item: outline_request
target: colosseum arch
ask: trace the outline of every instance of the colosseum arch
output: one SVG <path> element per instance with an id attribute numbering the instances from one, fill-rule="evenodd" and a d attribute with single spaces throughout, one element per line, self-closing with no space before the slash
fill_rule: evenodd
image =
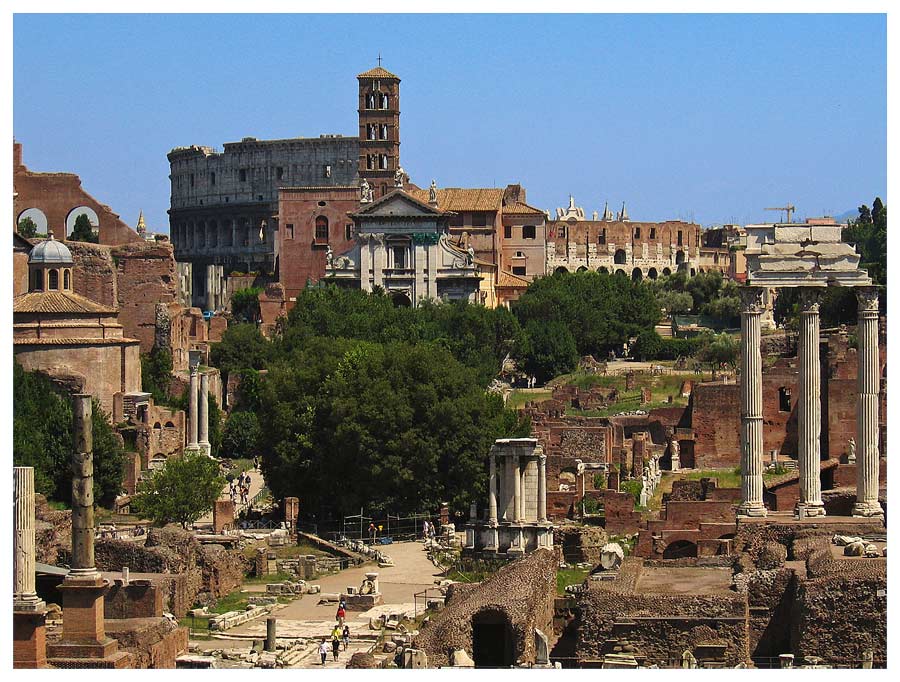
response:
<path id="1" fill-rule="evenodd" d="M 566 274 L 570 271 L 564 266 L 559 266 L 554 270 L 554 274 Z"/>
<path id="2" fill-rule="evenodd" d="M 643 273 L 641 269 L 637 267 L 633 269 L 631 276 L 632 281 L 639 282 L 643 279 Z"/>
<path id="3" fill-rule="evenodd" d="M 656 280 L 658 277 L 658 273 L 656 269 L 652 267 L 648 269 L 647 277 L 652 280 Z"/>
<path id="4" fill-rule="evenodd" d="M 598 268 L 598 272 L 601 273 L 608 274 L 609 272 L 608 268 L 605 266 L 601 266 Z"/>
<path id="5" fill-rule="evenodd" d="M 584 266 L 580 266 L 577 270 L 576 272 L 585 272 L 589 269 L 588 268 Z"/>
<path id="6" fill-rule="evenodd" d="M 627 277 L 627 274 L 624 269 L 620 268 L 619 268 L 615 270 L 615 275 L 621 276 L 623 277 Z"/>
<path id="7" fill-rule="evenodd" d="M 678 250 L 676 253 L 675 261 L 676 265 L 680 265 L 684 263 L 685 261 L 685 254 L 683 250 Z"/>
<path id="8" fill-rule="evenodd" d="M 67 215 L 65 223 L 66 233 L 67 238 L 71 235 L 77 219 L 79 215 L 83 214 L 87 215 L 90 222 L 95 231 L 99 230 L 100 222 L 97 213 L 90 206 L 80 206 L 71 209 Z"/>
<path id="9" fill-rule="evenodd" d="M 627 255 L 624 249 L 616 249 L 614 256 L 614 264 L 626 264 Z"/>

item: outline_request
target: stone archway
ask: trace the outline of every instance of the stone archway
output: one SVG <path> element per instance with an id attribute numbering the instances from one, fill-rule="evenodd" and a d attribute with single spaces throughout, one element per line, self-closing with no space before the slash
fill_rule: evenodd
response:
<path id="1" fill-rule="evenodd" d="M 652 280 L 656 280 L 658 277 L 658 273 L 656 269 L 652 267 L 648 269 L 647 277 Z"/>
<path id="2" fill-rule="evenodd" d="M 412 302 L 408 295 L 402 292 L 393 293 L 391 297 L 394 307 L 412 307 Z"/>
<path id="3" fill-rule="evenodd" d="M 643 274 L 640 268 L 634 268 L 632 272 L 631 277 L 632 281 L 636 282 L 640 282 L 643 278 Z"/>
<path id="4" fill-rule="evenodd" d="M 29 218 L 33 221 L 36 227 L 36 232 L 39 233 L 46 234 L 48 230 L 48 220 L 44 212 L 38 208 L 29 208 L 24 210 L 17 216 L 16 223 L 17 226 L 24 219 Z"/>
<path id="5" fill-rule="evenodd" d="M 697 547 L 696 543 L 686 540 L 675 540 L 667 545 L 663 554 L 663 559 L 673 559 L 689 557 L 697 557 Z"/>
<path id="6" fill-rule="evenodd" d="M 624 249 L 619 249 L 615 251 L 614 258 L 614 264 L 626 264 L 627 255 Z"/>
<path id="7" fill-rule="evenodd" d="M 618 268 L 620 269 L 616 269 L 615 274 L 615 275 L 624 277 L 628 277 L 624 269 Z"/>
<path id="8" fill-rule="evenodd" d="M 600 266 L 598 269 L 598 273 L 608 274 L 609 272 L 608 268 L 605 266 Z"/>
<path id="9" fill-rule="evenodd" d="M 507 668 L 515 665 L 515 635 L 508 618 L 504 613 L 496 609 L 487 609 L 475 613 L 472 617 L 472 644 L 475 667 L 482 668 Z"/>
<path id="10" fill-rule="evenodd" d="M 67 215 L 65 225 L 67 239 L 74 229 L 75 223 L 79 215 L 83 214 L 87 215 L 90 222 L 95 231 L 99 229 L 99 218 L 96 212 L 90 206 L 79 206 L 72 209 Z"/>
<path id="11" fill-rule="evenodd" d="M 683 250 L 678 250 L 676 253 L 675 261 L 676 265 L 680 265 L 685 262 L 685 254 Z"/>
<path id="12" fill-rule="evenodd" d="M 665 277 L 671 276 L 672 272 L 670 268 L 666 267 L 667 268 L 664 268 L 662 272 L 663 276 L 667 276 Z"/>
<path id="13" fill-rule="evenodd" d="M 567 268 L 563 266 L 559 266 L 554 270 L 554 274 L 568 274 L 568 271 L 569 272 Z"/>

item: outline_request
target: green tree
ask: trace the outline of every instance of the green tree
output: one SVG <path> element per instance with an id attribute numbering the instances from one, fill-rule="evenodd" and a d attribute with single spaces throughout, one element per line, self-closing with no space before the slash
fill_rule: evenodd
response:
<path id="1" fill-rule="evenodd" d="M 261 318 L 259 296 L 263 289 L 256 287 L 250 287 L 234 291 L 231 298 L 231 310 L 233 319 L 238 322 L 257 324 Z"/>
<path id="2" fill-rule="evenodd" d="M 151 393 L 155 402 L 162 405 L 166 405 L 170 403 L 169 388 L 171 383 L 173 366 L 171 353 L 168 349 L 154 346 L 149 353 L 141 355 L 142 386 L 144 391 Z"/>
<path id="3" fill-rule="evenodd" d="M 77 215 L 72 232 L 68 238 L 71 241 L 75 241 L 97 243 L 99 242 L 99 236 L 94 234 L 93 227 L 87 214 L 81 214 Z"/>
<path id="4" fill-rule="evenodd" d="M 554 377 L 573 371 L 578 363 L 579 355 L 573 336 L 562 322 L 554 321 L 543 323 L 536 320 L 530 320 L 524 329 L 528 341 L 522 363 L 526 372 L 535 377 L 542 383 Z"/>
<path id="5" fill-rule="evenodd" d="M 635 356 L 641 361 L 646 361 L 659 359 L 663 349 L 663 340 L 657 332 L 653 330 L 645 330 L 638 335 L 635 347 L 633 351 Z"/>
<path id="6" fill-rule="evenodd" d="M 27 216 L 18 221 L 18 231 L 20 235 L 26 238 L 34 238 L 36 235 L 38 226 L 30 216 Z"/>
<path id="7" fill-rule="evenodd" d="M 725 333 L 719 333 L 698 351 L 697 356 L 700 361 L 708 365 L 712 369 L 714 379 L 717 369 L 724 366 L 734 369 L 737 364 L 740 350 L 738 342 L 732 335 Z"/>
<path id="8" fill-rule="evenodd" d="M 244 323 L 228 326 L 220 342 L 211 345 L 211 363 L 225 374 L 246 369 L 260 370 L 265 368 L 272 352 L 272 344 L 266 339 L 256 325 Z"/>
<path id="9" fill-rule="evenodd" d="M 182 457 L 170 457 L 162 468 L 155 471 L 140 483 L 132 505 L 138 513 L 159 525 L 176 522 L 186 528 L 212 509 L 225 484 L 225 479 L 220 476 L 218 464 L 212 459 L 202 454 L 188 451 Z"/>
<path id="10" fill-rule="evenodd" d="M 740 298 L 737 296 L 719 296 L 706 303 L 702 311 L 704 314 L 722 321 L 723 323 L 733 327 L 739 325 L 740 321 Z"/>
<path id="11" fill-rule="evenodd" d="M 73 447 L 72 416 L 70 397 L 55 386 L 46 374 L 26 371 L 14 361 L 13 432 L 13 459 L 16 466 L 31 466 L 35 468 L 35 489 L 51 499 L 66 503 L 71 501 L 71 459 Z M 92 406 L 93 459 L 94 465 L 94 494 L 97 504 L 110 508 L 120 493 L 124 474 L 124 450 L 122 442 L 99 403 L 94 399 Z"/>
<path id="12" fill-rule="evenodd" d="M 350 514 L 362 507 L 375 512 L 406 512 L 434 508 L 440 501 L 449 501 L 455 509 L 463 510 L 486 493 L 487 455 L 496 437 L 527 435 L 531 426 L 503 406 L 501 397 L 487 394 L 476 380 L 475 372 L 458 362 L 448 350 L 432 343 L 411 344 L 396 342 L 384 344 L 337 338 L 311 337 L 306 344 L 272 363 L 263 385 L 260 420 L 263 425 L 261 447 L 264 473 L 275 496 L 299 495 L 307 507 L 323 514 Z"/>
<path id="13" fill-rule="evenodd" d="M 225 423 L 223 431 L 220 455 L 227 458 L 252 458 L 258 454 L 261 431 L 257 415 L 252 412 L 242 411 L 236 411 L 231 413 Z"/>
<path id="14" fill-rule="evenodd" d="M 657 294 L 657 300 L 660 307 L 665 310 L 667 315 L 681 315 L 689 313 L 693 306 L 693 297 L 688 293 L 683 291 L 669 290 L 663 290 Z"/>

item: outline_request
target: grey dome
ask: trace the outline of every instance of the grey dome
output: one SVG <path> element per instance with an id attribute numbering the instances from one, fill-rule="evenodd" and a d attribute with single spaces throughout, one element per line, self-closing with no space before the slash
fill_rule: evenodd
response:
<path id="1" fill-rule="evenodd" d="M 56 265 L 70 265 L 74 264 L 73 258 L 69 249 L 64 243 L 55 240 L 51 232 L 47 240 L 41 242 L 32 249 L 29 256 L 29 265 L 51 264 Z"/>

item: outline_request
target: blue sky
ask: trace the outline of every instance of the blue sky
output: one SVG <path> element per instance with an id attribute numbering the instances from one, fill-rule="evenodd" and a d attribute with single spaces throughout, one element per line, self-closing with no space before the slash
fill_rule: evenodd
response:
<path id="1" fill-rule="evenodd" d="M 704 224 L 772 220 L 778 215 L 761 209 L 793 202 L 799 217 L 841 213 L 886 194 L 886 19 L 879 15 L 19 15 L 14 18 L 14 136 L 24 144 L 24 161 L 32 170 L 78 172 L 86 189 L 133 226 L 142 208 L 150 228 L 166 232 L 169 191 L 167 153 L 174 146 L 197 144 L 216 146 L 250 135 L 263 139 L 334 133 L 356 135 L 356 74 L 373 66 L 380 51 L 384 66 L 401 77 L 401 163 L 419 185 L 486 187 L 522 182 L 530 203 L 546 210 L 566 205 L 570 192 L 587 213 L 626 202 L 632 220 L 693 219 Z"/>

